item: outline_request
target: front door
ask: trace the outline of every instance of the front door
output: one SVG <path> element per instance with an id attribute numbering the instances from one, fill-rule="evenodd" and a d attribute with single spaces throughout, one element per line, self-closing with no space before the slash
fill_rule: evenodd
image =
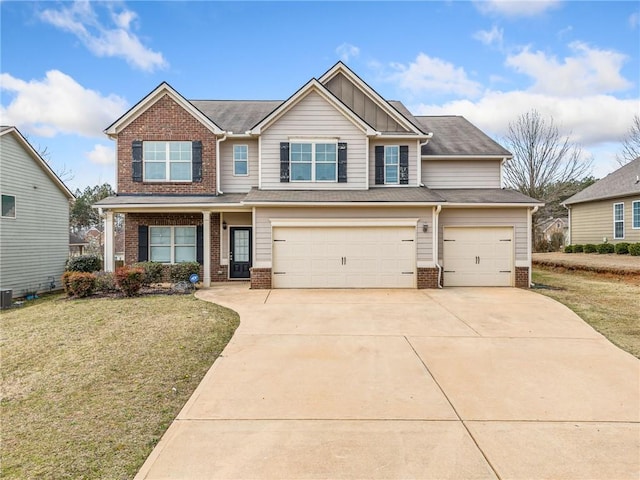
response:
<path id="1" fill-rule="evenodd" d="M 250 278 L 251 256 L 251 227 L 230 227 L 230 252 L 229 256 L 230 270 L 230 278 Z"/>

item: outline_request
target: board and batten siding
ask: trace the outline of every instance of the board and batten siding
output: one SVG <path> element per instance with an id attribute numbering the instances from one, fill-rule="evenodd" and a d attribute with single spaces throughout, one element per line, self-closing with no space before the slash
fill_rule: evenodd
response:
<path id="1" fill-rule="evenodd" d="M 494 227 L 509 226 L 514 228 L 515 256 L 515 261 L 524 266 L 524 262 L 528 262 L 528 217 L 527 208 L 475 208 L 471 209 L 459 208 L 448 208 L 444 207 L 439 216 L 439 231 L 438 235 L 439 249 L 439 261 L 443 262 L 443 236 L 445 227 L 459 226 L 470 227 Z"/>
<path id="2" fill-rule="evenodd" d="M 501 188 L 501 160 L 422 160 L 422 182 L 426 187 L 434 189 L 473 188 Z"/>
<path id="3" fill-rule="evenodd" d="M 640 201 L 640 195 L 621 199 L 612 199 L 582 203 L 571 205 L 570 222 L 570 244 L 599 244 L 604 242 L 613 243 L 627 242 L 632 243 L 640 242 L 640 229 L 632 229 L 632 205 L 634 201 Z M 624 239 L 614 239 L 613 205 L 617 203 L 624 203 Z"/>
<path id="4" fill-rule="evenodd" d="M 16 196 L 16 218 L 0 218 L 0 289 L 13 289 L 13 297 L 19 297 L 32 290 L 43 291 L 49 290 L 49 283 L 52 279 L 58 289 L 61 285 L 61 277 L 69 252 L 69 202 L 67 197 L 15 138 L 10 134 L 6 134 L 1 137 L 0 160 L 0 190 L 2 194 Z"/>
<path id="5" fill-rule="evenodd" d="M 221 182 L 220 187 L 223 192 L 228 193 L 247 193 L 253 186 L 258 187 L 258 141 L 254 139 L 238 140 L 233 140 L 229 139 L 220 143 L 220 166 Z M 248 175 L 244 176 L 235 176 L 233 173 L 234 164 L 233 159 L 233 149 L 234 145 L 247 145 L 248 151 Z"/>
<path id="6" fill-rule="evenodd" d="M 255 239 L 254 266 L 267 268 L 271 267 L 272 257 L 272 233 L 271 220 L 296 218 L 303 219 L 368 219 L 374 218 L 395 219 L 418 219 L 417 232 L 417 247 L 416 258 L 417 262 L 432 262 L 432 234 L 429 228 L 427 232 L 423 232 L 422 223 L 432 224 L 432 207 L 419 208 L 415 207 L 396 208 L 392 207 L 377 208 L 373 207 L 350 208 L 328 207 L 289 208 L 266 208 L 256 208 L 255 219 Z"/>
<path id="7" fill-rule="evenodd" d="M 369 157 L 370 164 L 369 171 L 369 177 L 370 187 L 382 187 L 385 185 L 375 185 L 375 146 L 391 146 L 395 145 L 399 146 L 404 145 L 408 146 L 408 160 L 409 176 L 407 185 L 393 185 L 392 188 L 397 186 L 401 187 L 412 186 L 414 187 L 418 186 L 417 157 L 418 141 L 411 139 L 392 139 L 388 140 L 373 140 L 370 142 Z"/>
<path id="8" fill-rule="evenodd" d="M 261 188 L 267 190 L 315 190 L 366 189 L 366 135 L 331 104 L 315 92 L 310 92 L 264 131 L 261 137 L 262 172 L 262 181 Z M 347 183 L 330 182 L 280 182 L 280 142 L 289 142 L 296 137 L 307 139 L 335 139 L 339 142 L 347 142 Z"/>

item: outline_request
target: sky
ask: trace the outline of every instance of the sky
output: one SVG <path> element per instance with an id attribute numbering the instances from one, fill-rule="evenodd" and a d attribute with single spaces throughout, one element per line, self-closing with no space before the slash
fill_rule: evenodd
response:
<path id="1" fill-rule="evenodd" d="M 400 100 L 416 115 L 462 115 L 499 142 L 512 121 L 534 109 L 582 148 L 584 161 L 593 161 L 591 173 L 599 179 L 619 167 L 615 158 L 636 114 L 640 114 L 640 3 L 636 1 L 534 1 L 292 2 L 183 2 L 179 1 L 75 2 L 0 0 L 0 124 L 17 126 L 37 150 L 47 150 L 46 159 L 72 190 L 106 182 L 115 187 L 115 145 L 103 130 L 165 80 L 187 99 L 244 99 L 285 100 L 310 79 L 319 77 L 340 59 L 387 100 Z"/>

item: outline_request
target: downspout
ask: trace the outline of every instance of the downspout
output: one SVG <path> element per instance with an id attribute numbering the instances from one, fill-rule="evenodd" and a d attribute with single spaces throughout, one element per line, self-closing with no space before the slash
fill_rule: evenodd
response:
<path id="1" fill-rule="evenodd" d="M 529 287 L 533 287 L 532 278 L 532 248 L 533 250 L 532 241 L 532 217 L 538 210 L 540 206 L 536 206 L 529 210 L 528 211 L 528 253 L 529 275 Z"/>
<path id="2" fill-rule="evenodd" d="M 220 164 L 220 143 L 227 139 L 227 132 L 224 132 L 224 135 L 220 138 L 216 138 L 216 196 L 223 194 L 220 187 L 221 183 Z"/>
<path id="3" fill-rule="evenodd" d="M 437 205 L 434 211 L 433 216 L 433 260 L 435 265 L 438 269 L 438 275 L 437 284 L 438 288 L 442 289 L 442 266 L 439 265 L 438 260 L 438 242 L 439 220 L 439 214 L 442 208 L 442 205 Z"/>
<path id="4" fill-rule="evenodd" d="M 567 232 L 568 230 L 568 235 L 564 242 L 565 244 L 563 247 L 567 245 L 571 245 L 572 228 L 571 207 L 564 204 L 562 205 L 567 209 L 568 213 L 568 225 Z"/>

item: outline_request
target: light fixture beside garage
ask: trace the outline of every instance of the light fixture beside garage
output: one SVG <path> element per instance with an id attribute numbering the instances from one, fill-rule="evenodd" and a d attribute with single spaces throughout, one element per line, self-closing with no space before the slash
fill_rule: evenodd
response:
<path id="1" fill-rule="evenodd" d="M 423 233 L 427 233 L 428 229 L 428 225 L 427 223 L 423 223 L 422 229 L 423 231 Z"/>
<path id="2" fill-rule="evenodd" d="M 225 221 L 223 221 L 222 226 L 223 230 L 227 230 L 227 222 Z"/>

